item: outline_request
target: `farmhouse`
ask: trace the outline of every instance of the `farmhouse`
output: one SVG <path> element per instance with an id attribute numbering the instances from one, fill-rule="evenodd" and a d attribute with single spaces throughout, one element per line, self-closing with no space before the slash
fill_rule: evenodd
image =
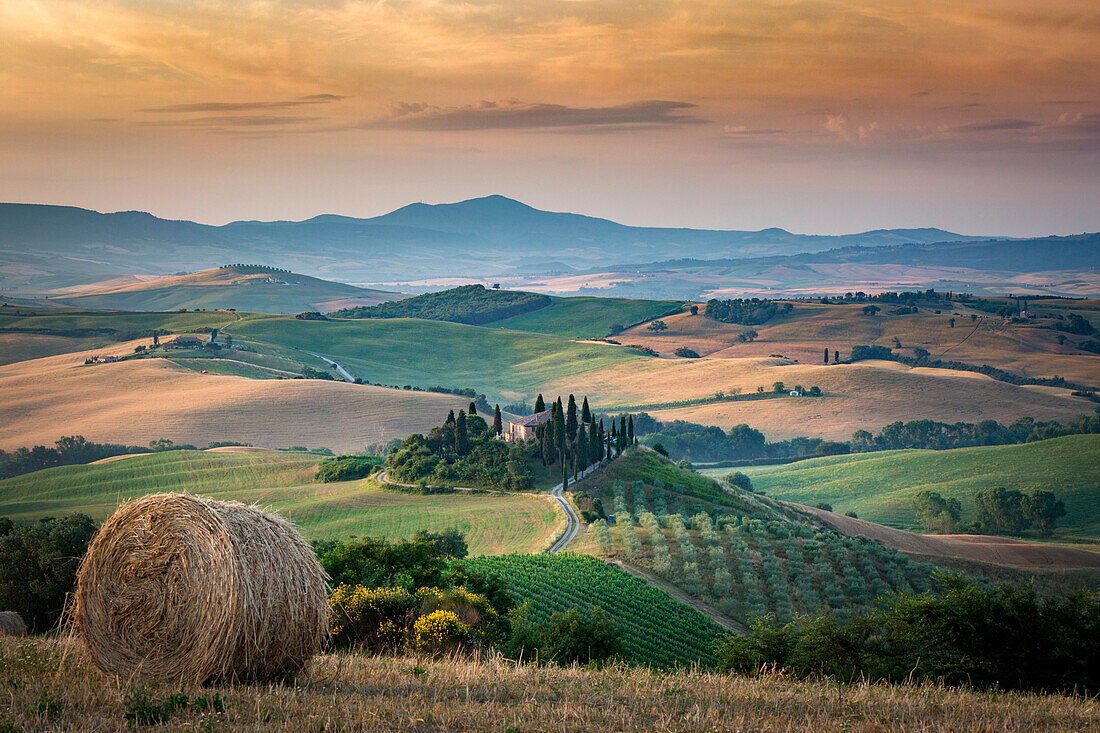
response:
<path id="1" fill-rule="evenodd" d="M 514 443 L 533 439 L 537 427 L 549 421 L 551 416 L 551 410 L 546 410 L 541 412 L 519 418 L 513 421 L 508 422 L 501 437 L 507 442 Z"/>

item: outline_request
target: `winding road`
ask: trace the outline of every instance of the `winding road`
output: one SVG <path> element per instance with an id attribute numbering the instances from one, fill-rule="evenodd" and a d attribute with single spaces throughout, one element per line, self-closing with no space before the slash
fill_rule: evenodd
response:
<path id="1" fill-rule="evenodd" d="M 550 495 L 559 505 L 565 514 L 567 522 L 566 528 L 562 534 L 551 546 L 548 550 L 549 553 L 559 553 L 569 545 L 579 532 L 580 524 L 578 516 L 570 503 L 563 495 L 563 484 L 560 483 L 550 489 Z M 598 468 L 600 464 L 594 464 L 580 474 L 579 478 L 583 478 Z"/>
<path id="2" fill-rule="evenodd" d="M 333 367 L 349 382 L 355 382 L 355 377 L 350 372 L 337 362 L 326 357 L 312 352 L 305 352 L 320 359 L 332 367 Z"/>

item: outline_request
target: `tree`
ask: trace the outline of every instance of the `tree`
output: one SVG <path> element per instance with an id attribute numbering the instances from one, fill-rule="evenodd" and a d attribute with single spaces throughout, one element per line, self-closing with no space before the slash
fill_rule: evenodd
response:
<path id="1" fill-rule="evenodd" d="M 599 435 L 595 423 L 589 423 L 588 438 L 589 442 L 588 449 L 588 456 L 590 463 L 598 463 L 602 458 L 599 443 Z"/>
<path id="2" fill-rule="evenodd" d="M 834 364 L 838 363 L 839 361 L 839 350 L 834 350 Z"/>
<path id="3" fill-rule="evenodd" d="M 499 404 L 496 404 L 494 411 L 494 415 L 492 428 L 495 435 L 500 436 L 502 433 L 503 428 L 502 423 L 502 417 Z"/>
<path id="4" fill-rule="evenodd" d="M 605 457 L 609 457 L 607 449 L 607 437 L 605 434 L 602 417 L 597 424 L 598 446 L 597 458 L 602 461 Z"/>
<path id="5" fill-rule="evenodd" d="M 588 451 L 589 445 L 588 437 L 583 423 L 580 424 L 578 431 L 576 443 L 577 466 L 578 470 L 582 471 L 588 467 L 589 463 L 589 455 Z"/>
<path id="6" fill-rule="evenodd" d="M 878 306 L 873 305 L 863 306 L 862 310 L 863 314 L 867 316 L 873 316 L 881 310 Z"/>
<path id="7" fill-rule="evenodd" d="M 586 423 L 592 423 L 592 416 L 587 397 L 586 395 L 583 400 L 581 411 L 581 422 Z"/>
<path id="8" fill-rule="evenodd" d="M 556 447 L 552 439 L 552 427 L 548 422 L 540 427 L 539 432 L 541 453 L 543 464 L 547 466 L 554 464 L 556 454 Z"/>
<path id="9" fill-rule="evenodd" d="M 566 435 L 569 443 L 573 443 L 577 436 L 578 422 L 578 410 L 574 395 L 570 394 L 568 398 L 568 403 L 566 421 Z"/>
<path id="10" fill-rule="evenodd" d="M 96 530 L 96 524 L 86 515 L 74 514 L 64 518 L 49 517 L 19 527 L 3 521 L 0 525 L 0 608 L 18 612 L 32 632 L 45 632 L 54 627 L 60 618 L 68 595 L 74 591 L 76 574 L 87 547 Z"/>
<path id="11" fill-rule="evenodd" d="M 662 320 L 656 320 L 647 325 L 647 330 L 658 333 L 662 331 L 667 330 L 667 324 Z"/>
<path id="12" fill-rule="evenodd" d="M 1020 492 L 999 487 L 978 492 L 974 498 L 977 509 L 978 521 L 984 531 L 988 533 L 1018 534 L 1030 525 L 1031 519 L 1024 511 L 1024 495 Z"/>
<path id="13" fill-rule="evenodd" d="M 961 514 L 961 503 L 954 497 L 946 499 L 937 492 L 925 490 L 915 495 L 911 502 L 915 513 L 926 530 L 939 533 L 950 533 L 954 531 Z"/>
<path id="14" fill-rule="evenodd" d="M 829 362 L 829 351 L 827 347 L 824 350 L 824 359 L 823 363 L 827 365 Z"/>
<path id="15" fill-rule="evenodd" d="M 153 345 L 154 347 L 159 346 L 159 337 L 158 332 L 154 330 L 152 338 L 153 338 Z"/>
<path id="16" fill-rule="evenodd" d="M 467 417 L 465 411 L 460 410 L 456 421 L 455 432 L 455 451 L 459 456 L 466 455 L 469 450 L 469 445 L 467 429 Z"/>
<path id="17" fill-rule="evenodd" d="M 472 416 L 477 415 L 477 410 L 475 402 L 470 402 L 468 408 L 468 414 Z"/>
<path id="18" fill-rule="evenodd" d="M 546 410 L 544 399 L 541 392 L 537 397 L 534 407 L 534 413 L 540 413 Z"/>
<path id="19" fill-rule="evenodd" d="M 452 426 L 456 423 L 456 417 L 453 409 L 451 409 L 447 418 L 445 425 Z"/>
<path id="20" fill-rule="evenodd" d="M 949 321 L 949 327 L 954 329 L 955 325 L 955 318 L 950 318 Z"/>
<path id="21" fill-rule="evenodd" d="M 694 316 L 698 315 L 699 307 L 696 305 L 692 305 L 690 308 L 690 312 L 692 316 Z"/>
<path id="22" fill-rule="evenodd" d="M 551 421 L 553 425 L 553 439 L 560 452 L 564 452 L 566 445 L 566 430 L 564 412 L 560 396 L 553 405 Z"/>
<path id="23" fill-rule="evenodd" d="M 773 383 L 773 393 L 780 394 L 786 390 L 785 384 L 781 381 L 777 381 Z"/>
<path id="24" fill-rule="evenodd" d="M 634 429 L 633 417 L 632 414 L 628 416 L 627 428 L 628 442 L 629 445 L 634 445 L 636 442 Z"/>
<path id="25" fill-rule="evenodd" d="M 1058 519 L 1067 513 L 1063 502 L 1057 499 L 1053 492 L 1042 490 L 1035 490 L 1024 499 L 1024 511 L 1036 525 L 1041 534 L 1045 536 L 1051 535 Z"/>
<path id="26" fill-rule="evenodd" d="M 668 451 L 661 442 L 655 442 L 652 447 L 654 451 L 667 458 L 669 457 Z"/>
<path id="27" fill-rule="evenodd" d="M 627 445 L 627 418 L 625 414 L 620 416 L 619 433 L 618 432 L 619 440 L 619 453 L 621 454 Z"/>

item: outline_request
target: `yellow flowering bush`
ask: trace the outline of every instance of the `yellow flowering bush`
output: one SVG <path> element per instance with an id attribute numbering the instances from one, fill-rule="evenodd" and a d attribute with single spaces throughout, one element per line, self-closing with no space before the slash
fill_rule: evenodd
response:
<path id="1" fill-rule="evenodd" d="M 331 639 L 335 645 L 359 645 L 372 651 L 398 651 L 404 646 L 408 628 L 419 604 L 417 597 L 402 588 L 368 588 L 358 585 L 341 584 L 329 595 L 329 618 Z"/>
<path id="2" fill-rule="evenodd" d="M 438 653 L 458 646 L 468 638 L 470 633 L 470 627 L 461 621 L 453 611 L 437 610 L 417 618 L 414 624 L 414 641 L 416 650 L 432 653 Z"/>
<path id="3" fill-rule="evenodd" d="M 421 616 L 439 610 L 451 611 L 479 637 L 488 632 L 499 616 L 486 597 L 469 591 L 462 587 L 443 590 L 432 588 L 421 588 L 417 592 Z"/>

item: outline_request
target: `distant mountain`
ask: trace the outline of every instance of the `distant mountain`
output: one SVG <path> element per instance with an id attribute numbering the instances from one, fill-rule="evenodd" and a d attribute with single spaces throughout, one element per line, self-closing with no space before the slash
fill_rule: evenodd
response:
<path id="1" fill-rule="evenodd" d="M 396 293 L 362 288 L 262 266 L 234 265 L 211 270 L 132 283 L 103 283 L 101 287 L 82 288 L 74 293 L 53 296 L 50 301 L 64 305 L 98 309 L 138 311 L 166 311 L 188 308 L 218 309 L 233 308 L 243 311 L 292 314 L 307 311 L 329 312 L 343 308 L 369 306 L 403 297 Z"/>
<path id="2" fill-rule="evenodd" d="M 450 204 L 412 204 L 369 220 L 328 214 L 301 221 L 238 221 L 222 226 L 161 219 L 144 212 L 101 213 L 73 207 L 0 203 L 0 286 L 3 290 L 38 291 L 107 279 L 120 275 L 158 275 L 209 268 L 226 262 L 258 261 L 310 275 L 349 282 L 375 282 L 458 275 L 515 274 L 601 267 L 624 261 L 649 262 L 677 257 L 726 258 L 796 254 L 853 245 L 870 247 L 900 244 L 981 239 L 935 229 L 880 230 L 843 236 L 796 235 L 781 229 L 742 231 L 630 227 L 601 218 L 539 210 L 505 197 L 496 195 Z"/>

